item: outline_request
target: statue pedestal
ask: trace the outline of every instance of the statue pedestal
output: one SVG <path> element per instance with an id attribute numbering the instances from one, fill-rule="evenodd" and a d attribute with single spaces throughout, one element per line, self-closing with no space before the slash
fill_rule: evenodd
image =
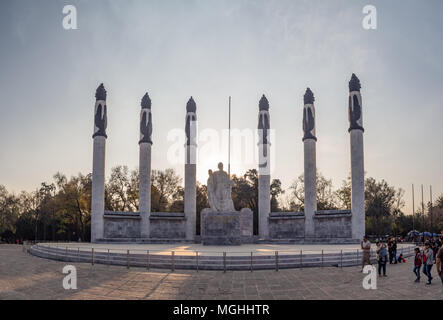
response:
<path id="1" fill-rule="evenodd" d="M 244 240 L 249 240 L 248 238 L 252 237 L 252 211 L 249 209 L 244 209 L 240 212 L 236 211 L 230 212 L 216 212 L 210 209 L 204 209 L 201 213 L 201 240 L 203 245 L 240 245 L 244 242 L 250 242 Z"/>

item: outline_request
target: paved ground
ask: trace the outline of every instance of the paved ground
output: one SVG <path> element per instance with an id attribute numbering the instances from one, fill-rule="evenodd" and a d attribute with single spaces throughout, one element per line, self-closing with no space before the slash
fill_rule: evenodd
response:
<path id="1" fill-rule="evenodd" d="M 78 290 L 65 290 L 62 286 L 63 274 L 62 269 L 67 263 L 38 258 L 23 252 L 21 246 L 13 245 L 0 245 L 0 299 L 193 299 L 197 300 L 224 299 L 240 300 L 245 299 L 414 299 L 432 299 L 443 300 L 443 287 L 438 279 L 430 286 L 425 286 L 424 281 L 418 284 L 413 282 L 410 258 L 406 264 L 388 266 L 388 278 L 378 278 L 378 290 L 365 290 L 362 286 L 364 274 L 360 273 L 358 267 L 341 268 L 316 268 L 273 271 L 237 271 L 224 273 L 220 271 L 176 271 L 154 270 L 148 271 L 138 268 L 125 269 L 125 267 L 74 263 L 77 269 L 78 283 Z M 437 279 L 435 269 L 433 273 Z"/>

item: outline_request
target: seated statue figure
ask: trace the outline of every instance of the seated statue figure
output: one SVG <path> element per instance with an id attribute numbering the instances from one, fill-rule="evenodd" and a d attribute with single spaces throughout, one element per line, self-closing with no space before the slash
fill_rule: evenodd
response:
<path id="1" fill-rule="evenodd" d="M 218 166 L 219 170 L 215 172 L 209 171 L 209 177 L 207 183 L 208 202 L 209 202 L 211 210 L 218 212 L 231 212 L 236 211 L 233 204 L 231 191 L 232 189 L 232 183 L 227 173 L 223 169 L 223 164 L 219 162 Z"/>

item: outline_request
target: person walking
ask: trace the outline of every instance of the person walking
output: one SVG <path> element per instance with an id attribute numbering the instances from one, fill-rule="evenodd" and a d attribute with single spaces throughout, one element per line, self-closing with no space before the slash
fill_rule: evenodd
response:
<path id="1" fill-rule="evenodd" d="M 440 247 L 440 248 L 437 254 L 436 259 L 436 264 L 437 272 L 441 280 L 443 287 L 443 272 L 442 268 L 443 258 L 443 247 Z"/>
<path id="2" fill-rule="evenodd" d="M 431 270 L 434 262 L 434 256 L 432 248 L 430 247 L 430 243 L 428 242 L 425 243 L 424 254 L 423 254 L 426 258 L 425 266 L 426 268 L 426 274 L 428 278 L 426 285 L 430 285 L 433 278 L 431 274 Z"/>
<path id="3" fill-rule="evenodd" d="M 368 240 L 366 236 L 364 236 L 362 241 L 361 242 L 361 248 L 363 252 L 362 259 L 362 273 L 365 266 L 366 265 L 371 265 L 370 257 L 371 255 L 371 251 L 370 253 L 371 248 L 371 244 L 369 240 Z"/>
<path id="4" fill-rule="evenodd" d="M 386 277 L 386 266 L 388 259 L 388 252 L 386 248 L 386 245 L 382 243 L 379 243 L 377 247 L 377 254 L 378 268 L 378 272 L 379 276 L 381 276 L 381 272 L 383 269 L 383 276 Z"/>
<path id="5" fill-rule="evenodd" d="M 422 256 L 420 252 L 420 250 L 418 247 L 414 249 L 415 254 L 414 261 L 414 266 L 413 271 L 416 276 L 416 278 L 415 282 L 420 282 L 420 271 L 422 263 Z"/>

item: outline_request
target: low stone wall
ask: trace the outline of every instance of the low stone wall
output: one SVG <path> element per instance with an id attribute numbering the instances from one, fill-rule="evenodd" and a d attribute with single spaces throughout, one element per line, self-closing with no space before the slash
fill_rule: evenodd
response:
<path id="1" fill-rule="evenodd" d="M 314 216 L 314 222 L 315 234 L 317 239 L 341 239 L 343 238 L 348 239 L 352 239 L 352 214 L 350 210 L 327 210 L 323 211 L 317 211 Z"/>
<path id="2" fill-rule="evenodd" d="M 186 239 L 186 218 L 184 213 L 160 212 L 151 212 L 150 217 L 150 238 L 159 239 Z"/>
<path id="3" fill-rule="evenodd" d="M 117 212 L 105 211 L 104 218 L 104 239 L 116 241 L 122 240 L 131 241 L 142 240 L 140 231 L 142 222 L 139 212 Z M 185 226 L 186 220 L 184 213 L 158 212 L 152 212 L 150 216 L 150 239 L 161 239 L 174 241 L 177 240 L 181 240 L 186 238 L 186 230 Z"/>
<path id="4" fill-rule="evenodd" d="M 155 252 L 144 250 L 115 249 L 111 247 L 89 248 L 70 246 L 62 244 L 43 244 L 35 244 L 27 250 L 30 254 L 43 258 L 69 262 L 79 262 L 97 264 L 119 265 L 128 267 L 157 268 L 175 270 L 175 269 L 214 270 L 254 270 L 315 267 L 342 267 L 360 265 L 362 256 L 361 250 L 317 251 L 309 250 L 305 251 L 299 250 L 279 252 L 277 247 L 275 252 L 267 254 L 245 253 L 241 255 L 214 251 L 205 253 L 199 252 L 192 254 L 181 255 L 180 252 L 166 252 L 162 250 Z M 405 258 L 413 255 L 414 245 L 398 247 L 397 254 L 402 254 Z M 376 263 L 376 253 L 374 247 L 371 251 L 371 262 Z"/>
<path id="5" fill-rule="evenodd" d="M 271 239 L 303 239 L 305 234 L 305 218 L 304 213 L 300 212 L 275 212 L 269 214 L 269 235 Z"/>
<path id="6" fill-rule="evenodd" d="M 104 216 L 104 238 L 112 238 L 116 239 L 125 238 L 135 238 L 140 237 L 140 224 L 141 218 L 139 213 L 127 212 L 117 212 L 105 211 Z"/>

